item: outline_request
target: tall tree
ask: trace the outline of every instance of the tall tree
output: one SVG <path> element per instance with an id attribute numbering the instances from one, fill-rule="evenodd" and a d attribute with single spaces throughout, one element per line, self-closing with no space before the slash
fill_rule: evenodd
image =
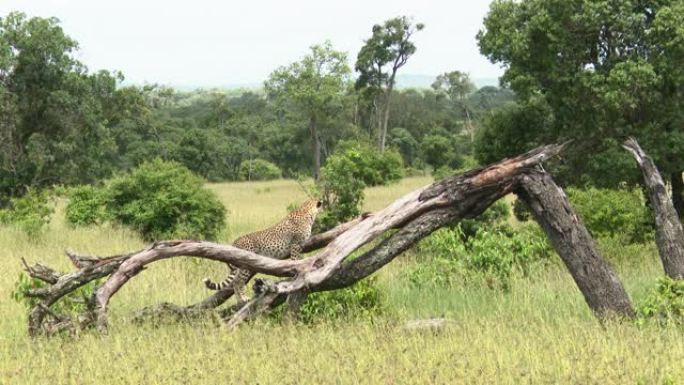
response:
<path id="1" fill-rule="evenodd" d="M 460 71 L 451 71 L 438 76 L 431 86 L 436 91 L 447 95 L 451 101 L 455 104 L 462 114 L 462 118 L 465 122 L 465 126 L 471 138 L 471 144 L 474 140 L 474 128 L 472 124 L 470 111 L 465 98 L 476 89 L 468 74 Z"/>
<path id="2" fill-rule="evenodd" d="M 378 131 L 378 144 L 380 151 L 384 151 L 387 133 L 387 124 L 389 119 L 391 95 L 395 85 L 397 71 L 406 64 L 409 57 L 415 53 L 416 47 L 410 39 L 416 31 L 424 29 L 424 24 L 420 23 L 413 25 L 409 18 L 402 16 L 385 21 L 382 25 L 377 24 L 373 26 L 372 35 L 358 53 L 355 69 L 360 73 L 356 83 L 357 89 L 365 89 L 365 93 L 373 99 L 376 112 Z"/>
<path id="3" fill-rule="evenodd" d="M 502 81 L 510 86 L 523 100 L 542 96 L 551 108 L 555 117 L 550 139 L 569 137 L 580 139 L 577 143 L 585 148 L 572 159 L 566 159 L 577 169 L 601 166 L 598 162 L 587 161 L 592 157 L 601 156 L 600 150 L 610 140 L 615 148 L 625 135 L 635 136 L 665 174 L 670 176 L 672 186 L 679 190 L 684 166 L 684 106 L 684 48 L 684 1 L 602 0 L 497 0 L 492 3 L 478 38 L 481 52 L 493 62 L 504 65 L 505 71 Z M 684 207 L 682 193 L 672 195 L 676 207 Z M 597 175 L 604 180 L 610 178 L 612 170 L 605 168 Z"/>
<path id="4" fill-rule="evenodd" d="M 304 115 L 308 121 L 308 127 L 313 153 L 313 176 L 317 180 L 320 174 L 322 141 L 320 123 L 341 107 L 341 101 L 351 72 L 347 62 L 347 57 L 346 53 L 334 50 L 330 42 L 326 41 L 323 45 L 315 45 L 310 48 L 311 52 L 299 61 L 277 69 L 271 74 L 265 84 L 265 88 L 269 96 L 283 103 L 290 103 Z"/>
<path id="5" fill-rule="evenodd" d="M 14 12 L 0 19 L 0 117 L 0 195 L 20 195 L 30 187 L 49 185 L 57 183 L 87 183 L 108 174 L 116 156 L 116 145 L 107 126 L 107 119 L 119 76 L 105 71 L 88 74 L 84 66 L 72 56 L 78 44 L 65 34 L 55 18 L 28 18 L 22 13 Z"/>

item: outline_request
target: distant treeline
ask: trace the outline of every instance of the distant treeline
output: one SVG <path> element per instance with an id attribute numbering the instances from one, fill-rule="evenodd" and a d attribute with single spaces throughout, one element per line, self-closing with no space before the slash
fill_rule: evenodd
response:
<path id="1" fill-rule="evenodd" d="M 261 159 L 276 165 L 285 177 L 316 174 L 341 141 L 366 142 L 379 149 L 390 148 L 400 152 L 406 166 L 420 169 L 459 166 L 472 152 L 472 129 L 489 111 L 515 99 L 511 91 L 489 86 L 476 90 L 466 74 L 457 71 L 440 76 L 430 89 L 394 89 L 394 75 L 416 49 L 408 39 L 424 27 L 406 18 L 395 18 L 374 29 L 355 66 L 358 75 L 352 76 L 346 53 L 335 51 L 329 42 L 311 47 L 311 52 L 300 61 L 275 69 L 262 89 L 247 91 L 202 90 L 183 92 L 160 86 L 121 86 L 123 73 L 104 71 L 91 73 L 76 58 L 77 43 L 63 31 L 57 18 L 29 18 L 21 13 L 12 13 L 0 19 L 0 195 L 6 198 L 23 194 L 30 189 L 62 184 L 67 185 L 95 183 L 121 170 L 129 170 L 149 159 L 176 160 L 210 181 L 241 180 L 240 166 L 244 161 Z M 393 52 L 382 52 L 383 47 L 400 47 Z M 379 66 L 377 57 L 387 60 Z"/>

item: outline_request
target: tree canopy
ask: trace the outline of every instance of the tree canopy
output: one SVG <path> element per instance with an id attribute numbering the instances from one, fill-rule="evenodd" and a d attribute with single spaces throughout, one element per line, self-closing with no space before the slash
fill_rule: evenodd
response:
<path id="1" fill-rule="evenodd" d="M 355 68 L 359 73 L 356 83 L 357 89 L 365 89 L 367 96 L 372 98 L 376 110 L 378 133 L 378 146 L 380 151 L 384 151 L 387 132 L 387 124 L 389 117 L 391 93 L 395 85 L 397 72 L 417 50 L 415 44 L 410 40 L 414 33 L 423 29 L 425 24 L 419 23 L 413 24 L 409 18 L 403 16 L 387 20 L 382 25 L 377 24 L 372 27 L 372 36 L 365 43 L 358 54 Z"/>
<path id="2" fill-rule="evenodd" d="M 619 159 L 603 162 L 612 143 L 629 135 L 636 137 L 653 156 L 661 169 L 681 181 L 681 173 L 684 168 L 684 124 L 682 111 L 684 76 L 680 65 L 684 51 L 684 3 L 680 1 L 594 0 L 498 0 L 493 2 L 478 37 L 481 52 L 491 61 L 505 67 L 502 83 L 511 87 L 523 101 L 541 96 L 554 114 L 553 124 L 547 132 L 536 131 L 538 140 L 546 141 L 570 138 L 577 139 L 577 156 L 569 157 L 575 176 L 568 179 L 611 180 L 614 186 L 624 177 L 614 165 Z M 619 150 L 619 158 L 626 159 L 627 155 Z"/>

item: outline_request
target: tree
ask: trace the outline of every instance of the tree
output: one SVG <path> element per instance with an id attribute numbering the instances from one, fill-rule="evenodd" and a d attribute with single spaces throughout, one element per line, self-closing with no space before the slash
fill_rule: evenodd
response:
<path id="1" fill-rule="evenodd" d="M 356 84 L 357 89 L 364 89 L 366 94 L 371 98 L 375 107 L 379 138 L 378 143 L 380 151 L 384 151 L 387 133 L 387 124 L 389 119 L 391 95 L 395 85 L 395 80 L 397 72 L 416 51 L 416 47 L 410 39 L 416 31 L 424 29 L 424 24 L 420 23 L 412 25 L 411 20 L 404 16 L 400 16 L 386 21 L 381 25 L 377 24 L 373 26 L 372 35 L 358 53 L 355 69 L 359 74 Z"/>
<path id="2" fill-rule="evenodd" d="M 350 69 L 347 64 L 347 58 L 346 53 L 334 50 L 330 42 L 326 40 L 324 44 L 311 46 L 311 53 L 298 62 L 293 63 L 286 67 L 281 67 L 272 72 L 265 84 L 266 91 L 269 95 L 281 102 L 291 103 L 306 116 L 313 153 L 313 171 L 315 180 L 319 178 L 321 163 L 321 128 L 318 124 L 340 107 L 341 101 L 350 73 Z"/>
<path id="3" fill-rule="evenodd" d="M 635 136 L 671 180 L 675 207 L 684 207 L 684 196 L 676 191 L 683 186 L 681 178 L 684 167 L 684 108 L 684 70 L 681 65 L 684 55 L 684 1 L 589 0 L 500 0 L 492 3 L 478 39 L 481 52 L 492 62 L 502 64 L 506 70 L 501 81 L 509 86 L 525 101 L 540 94 L 553 111 L 555 121 L 551 133 L 554 138 L 574 138 L 581 150 L 566 160 L 572 164 L 576 174 L 582 175 L 588 166 L 600 166 L 600 162 L 588 162 L 588 158 L 602 155 L 599 149 L 617 148 L 626 135 Z M 599 173 L 601 179 L 609 178 L 614 170 L 605 165 Z"/>
<path id="4" fill-rule="evenodd" d="M 466 130 L 470 133 L 471 143 L 474 142 L 474 128 L 471 121 L 471 116 L 465 97 L 477 89 L 470 79 L 468 74 L 458 71 L 451 71 L 438 76 L 431 86 L 437 92 L 445 94 L 462 112 L 462 118 L 465 122 Z"/>
<path id="5" fill-rule="evenodd" d="M 74 58 L 74 52 L 78 47 L 77 42 L 66 35 L 55 18 L 28 18 L 23 13 L 14 12 L 0 19 L 0 117 L 0 197 L 22 195 L 30 188 L 60 184 L 90 183 L 109 175 L 119 163 L 118 140 L 111 127 L 119 125 L 130 127 L 129 123 L 138 116 L 130 108 L 137 102 L 137 94 L 117 89 L 117 83 L 123 80 L 122 74 L 103 71 L 89 74 L 84 66 Z"/>

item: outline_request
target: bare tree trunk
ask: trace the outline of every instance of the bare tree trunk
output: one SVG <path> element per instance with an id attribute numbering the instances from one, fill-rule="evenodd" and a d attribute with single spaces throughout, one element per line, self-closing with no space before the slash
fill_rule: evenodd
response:
<path id="1" fill-rule="evenodd" d="M 651 207 L 654 212 L 656 227 L 656 241 L 665 273 L 673 279 L 684 279 L 684 231 L 672 201 L 668 196 L 664 182 L 652 159 L 645 154 L 634 138 L 628 138 L 622 146 L 634 156 L 642 172 L 647 189 Z"/>
<path id="2" fill-rule="evenodd" d="M 387 129 L 390 112 L 390 104 L 391 96 L 394 86 L 390 85 L 387 90 L 383 106 L 383 110 L 381 116 L 380 136 L 379 143 L 379 148 L 381 153 L 384 152 L 386 143 Z"/>
<path id="3" fill-rule="evenodd" d="M 313 114 L 310 118 L 309 126 L 312 143 L 313 156 L 314 164 L 314 168 L 313 172 L 314 180 L 318 181 L 320 177 L 321 159 L 321 144 L 317 126 L 317 122 L 316 118 Z"/>
<path id="4" fill-rule="evenodd" d="M 628 317 L 634 317 L 634 312 L 627 294 L 618 277 L 596 249 L 594 242 L 584 225 L 571 206 L 564 192 L 559 188 L 548 174 L 544 172 L 531 170 L 521 177 L 521 188 L 517 193 L 529 206 L 535 218 L 544 230 L 571 274 L 589 306 L 598 317 L 603 317 L 611 314 Z"/>
<path id="5" fill-rule="evenodd" d="M 680 219 L 684 217 L 684 181 L 682 177 L 684 170 L 679 170 L 671 174 L 672 196 L 672 201 L 675 209 Z"/>

